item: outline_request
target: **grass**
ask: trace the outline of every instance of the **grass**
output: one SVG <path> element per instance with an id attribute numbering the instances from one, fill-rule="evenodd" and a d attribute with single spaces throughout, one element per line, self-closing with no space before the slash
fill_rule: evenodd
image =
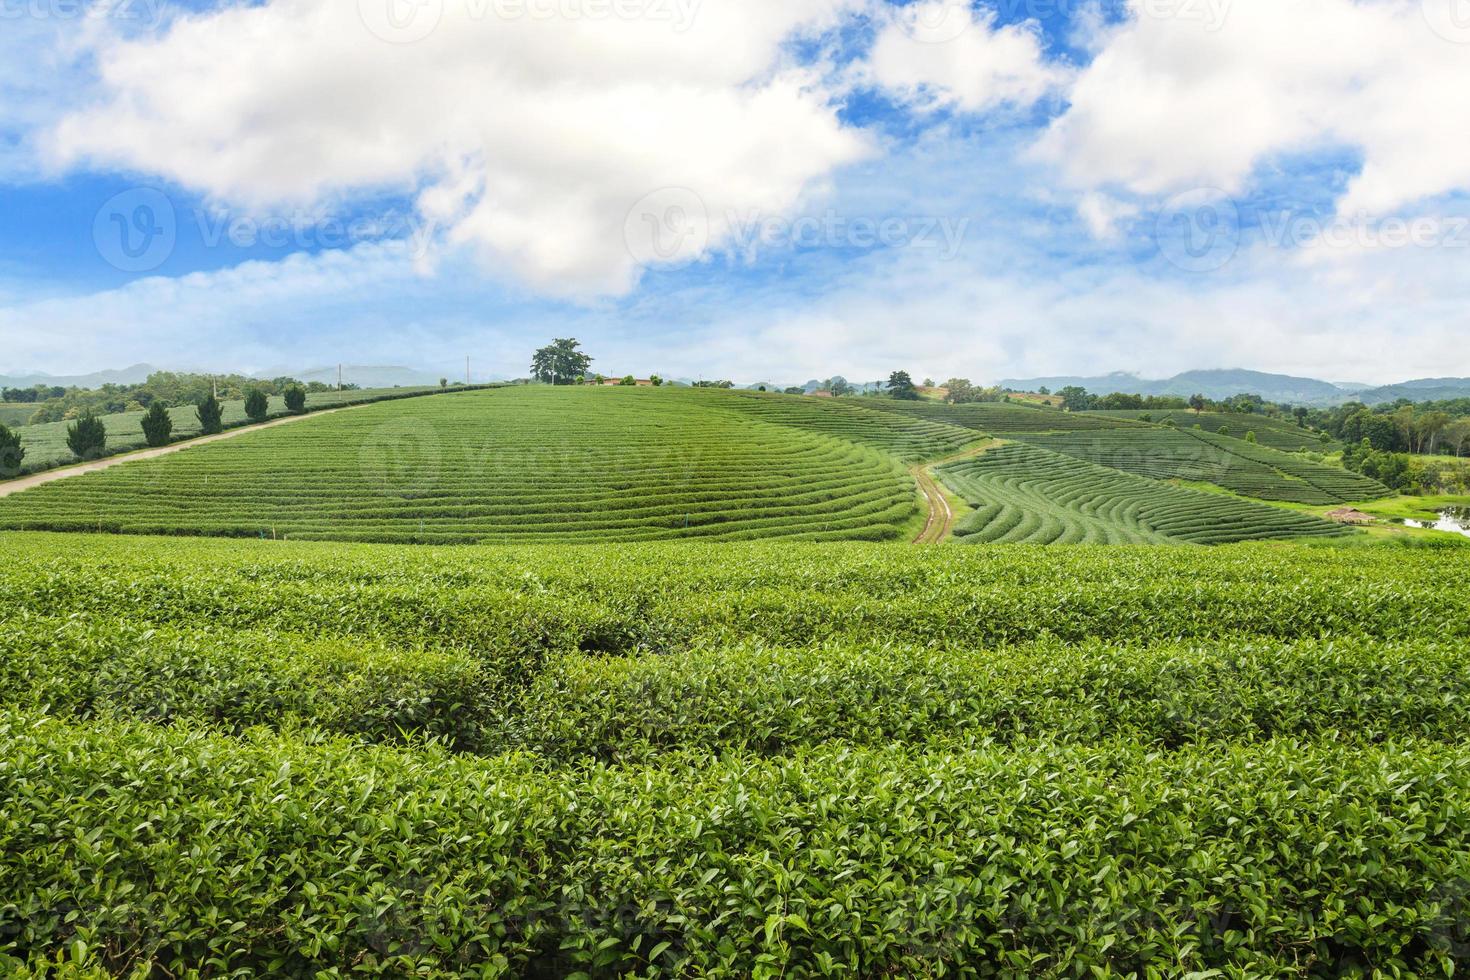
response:
<path id="1" fill-rule="evenodd" d="M 900 461 L 972 442 L 969 430 L 807 399 L 669 390 L 522 387 L 441 395 L 368 406 L 51 484 L 0 501 L 0 527 L 425 543 L 533 540 L 583 542 L 695 537 L 717 540 L 766 537 L 886 539 L 901 537 L 919 512 L 914 487 Z"/>
<path id="2" fill-rule="evenodd" d="M 1068 432 L 1140 427 L 1144 424 L 1127 419 L 1112 418 L 1083 413 L 1070 413 L 1043 407 L 996 403 L 975 403 L 956 405 L 920 402 L 905 402 L 887 398 L 873 398 L 863 402 L 881 411 L 964 427 L 986 434 L 1003 437 L 1052 432 Z"/>
<path id="3" fill-rule="evenodd" d="M 1203 548 L 951 548 L 774 542 L 436 548 L 5 532 L 0 614 L 0 972 L 19 975 L 746 976 L 1151 976 L 1447 975 L 1470 939 L 1470 652 L 1470 553 L 1371 546 L 1318 549 L 1273 542 Z"/>

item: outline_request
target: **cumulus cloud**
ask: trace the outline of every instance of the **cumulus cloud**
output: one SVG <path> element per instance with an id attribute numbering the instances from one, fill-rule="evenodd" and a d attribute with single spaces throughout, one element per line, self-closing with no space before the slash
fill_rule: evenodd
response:
<path id="1" fill-rule="evenodd" d="M 831 94 L 814 75 L 782 55 L 788 41 L 832 28 L 849 5 L 848 0 L 642 0 L 576 4 L 546 0 L 441 0 L 405 5 L 399 0 L 273 0 L 176 18 L 158 37 L 99 39 L 95 54 L 103 95 L 94 105 L 63 117 L 46 140 L 51 162 L 63 167 L 85 163 L 159 174 L 223 203 L 266 210 L 370 190 L 418 193 L 421 208 L 455 240 L 480 249 L 489 265 L 548 292 L 572 295 L 627 292 L 646 263 L 693 259 L 722 241 L 725 213 L 788 210 L 813 182 L 870 151 L 864 136 L 840 124 Z M 639 234 L 646 216 L 631 212 L 652 193 L 647 219 L 684 238 L 683 247 L 643 254 L 628 234 Z M 685 188 L 694 205 L 674 213 L 656 191 Z"/>
<path id="2" fill-rule="evenodd" d="M 1026 108 L 1049 94 L 1067 78 L 1064 70 L 1045 59 L 1035 23 L 996 27 L 994 10 L 973 7 L 967 0 L 924 0 L 889 11 L 888 22 L 878 35 L 866 67 L 873 81 L 917 107 L 929 109 L 948 107 L 975 113 L 1006 104 Z"/>
<path id="3" fill-rule="evenodd" d="M 1470 29 L 1460 38 L 1449 36 L 1454 22 L 1437 23 L 1436 7 L 1456 0 L 1129 0 L 1131 17 L 1102 31 L 1095 57 L 1069 90 L 1069 109 L 1051 125 L 1037 149 L 1077 187 L 1116 187 L 1152 196 L 1203 185 L 1238 192 L 1261 162 L 1277 155 L 1347 148 L 1362 154 L 1363 166 L 1338 203 L 1342 212 L 1381 213 L 1470 184 Z"/>

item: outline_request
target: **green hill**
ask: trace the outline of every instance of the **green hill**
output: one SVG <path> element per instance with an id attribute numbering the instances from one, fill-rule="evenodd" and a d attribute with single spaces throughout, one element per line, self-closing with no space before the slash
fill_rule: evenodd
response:
<path id="1" fill-rule="evenodd" d="M 970 431 L 792 397 L 756 399 L 730 393 L 686 390 L 536 387 L 444 394 L 352 409 L 53 483 L 0 500 L 0 527 L 429 543 L 496 541 L 602 541 L 692 537 L 716 539 L 775 537 L 883 539 L 896 537 L 919 510 L 914 485 L 899 460 L 949 451 L 972 440 Z"/>
<path id="2" fill-rule="evenodd" d="M 1181 543 L 1214 544 L 1266 538 L 1326 537 L 1344 533 L 1342 527 L 1317 518 L 1223 495 L 1182 488 L 1028 445 L 1009 444 L 975 457 L 936 468 L 947 485 L 976 509 L 956 526 L 955 534 L 965 542 L 1080 543 L 1120 544 L 1141 543 Z"/>
<path id="3" fill-rule="evenodd" d="M 1226 435 L 1242 440 L 1250 432 L 1255 432 L 1261 445 L 1289 452 L 1305 450 L 1320 451 L 1324 448 L 1320 435 L 1296 425 L 1293 421 L 1252 414 L 1213 412 L 1196 413 L 1189 409 L 1165 410 L 1114 410 L 1090 412 L 1084 414 L 1112 419 L 1141 420 L 1162 423 L 1171 419 L 1180 429 L 1189 429 L 1196 425 L 1208 432 L 1217 433 L 1223 425 L 1227 430 Z"/>

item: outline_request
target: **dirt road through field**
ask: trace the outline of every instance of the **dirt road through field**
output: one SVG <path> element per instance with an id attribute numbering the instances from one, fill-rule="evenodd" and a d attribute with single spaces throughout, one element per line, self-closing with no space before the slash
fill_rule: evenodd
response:
<path id="1" fill-rule="evenodd" d="M 950 537 L 955 523 L 956 515 L 940 483 L 931 470 L 936 466 L 978 456 L 1001 444 L 1001 440 L 990 439 L 961 453 L 932 462 L 914 466 L 911 471 L 925 499 L 926 513 L 925 526 L 914 540 L 914 544 L 938 544 Z"/>
<path id="2" fill-rule="evenodd" d="M 104 470 L 136 461 L 156 458 L 198 446 L 233 438 L 265 429 L 349 410 L 366 407 L 371 401 L 360 404 L 344 406 L 276 419 L 268 422 L 231 429 L 214 435 L 204 436 L 159 447 L 129 452 L 89 462 L 54 469 L 0 483 L 0 499 L 45 484 L 88 473 Z"/>

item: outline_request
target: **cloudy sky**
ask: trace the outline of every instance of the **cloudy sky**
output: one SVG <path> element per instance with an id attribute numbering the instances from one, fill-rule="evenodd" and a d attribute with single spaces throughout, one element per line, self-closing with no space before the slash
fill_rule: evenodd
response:
<path id="1" fill-rule="evenodd" d="M 918 375 L 977 379 L 1128 370 L 1155 377 L 1197 367 L 1245 367 L 1367 383 L 1470 372 L 1470 0 L 648 0 L 0 0 L 0 374 L 78 372 L 134 364 L 269 371 L 334 363 L 399 364 L 452 374 L 468 352 L 480 377 L 523 375 L 531 349 L 551 336 L 579 336 L 605 371 L 796 382 L 837 373 L 864 380 L 903 366 Z"/>

